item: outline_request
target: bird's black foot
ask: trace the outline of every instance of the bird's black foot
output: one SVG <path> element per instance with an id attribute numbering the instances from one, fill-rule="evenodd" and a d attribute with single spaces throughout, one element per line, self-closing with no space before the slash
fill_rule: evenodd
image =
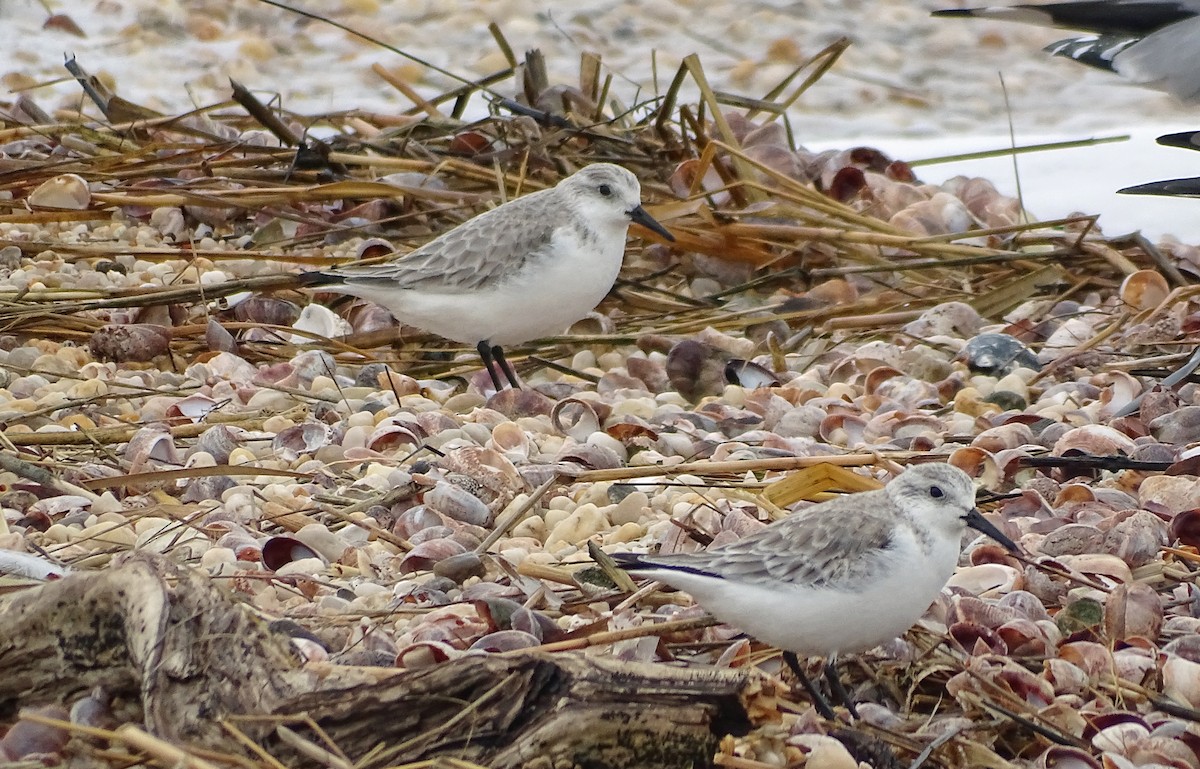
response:
<path id="1" fill-rule="evenodd" d="M 783 659 L 804 688 L 817 711 L 822 717 L 828 720 L 836 720 L 836 715 L 833 709 L 824 696 L 804 672 L 794 652 L 783 651 Z"/>
<path id="2" fill-rule="evenodd" d="M 513 369 L 507 360 L 503 351 L 499 345 L 493 345 L 491 349 L 493 356 L 508 380 L 513 389 L 521 389 L 521 385 Z"/>
<path id="3" fill-rule="evenodd" d="M 836 656 L 828 658 L 824 669 L 825 675 L 830 687 L 831 694 L 836 701 L 846 707 L 851 717 L 858 720 L 860 717 L 853 702 L 850 698 L 840 678 L 836 663 Z"/>
<path id="4" fill-rule="evenodd" d="M 487 370 L 496 390 L 500 391 L 504 387 L 500 375 L 501 371 L 513 389 L 521 389 L 520 384 L 500 345 L 492 345 L 485 340 L 478 343 L 476 347 L 478 353 Z"/>

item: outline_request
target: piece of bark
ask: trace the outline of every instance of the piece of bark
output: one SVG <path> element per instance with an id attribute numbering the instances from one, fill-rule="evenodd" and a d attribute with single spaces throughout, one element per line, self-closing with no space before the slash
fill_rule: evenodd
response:
<path id="1" fill-rule="evenodd" d="M 741 698 L 749 683 L 746 672 L 708 668 L 682 669 L 573 654 L 530 653 L 468 656 L 419 671 L 301 663 L 287 642 L 203 574 L 156 555 L 133 554 L 104 572 L 72 575 L 8 598 L 0 609 L 0 728 L 22 708 L 58 702 L 67 706 L 96 687 L 117 699 L 140 704 L 145 729 L 167 741 L 233 752 L 239 750 L 217 721 L 226 716 L 288 766 L 315 766 L 322 739 L 307 733 L 302 715 L 312 719 L 354 763 L 369 755 L 363 766 L 385 766 L 451 755 L 499 769 L 536 766 L 673 767 L 709 766 L 721 735 L 745 731 L 749 723 Z"/>

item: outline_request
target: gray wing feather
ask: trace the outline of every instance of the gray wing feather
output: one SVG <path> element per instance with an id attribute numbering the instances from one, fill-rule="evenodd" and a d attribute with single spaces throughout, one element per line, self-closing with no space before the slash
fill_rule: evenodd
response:
<path id="1" fill-rule="evenodd" d="M 397 260 L 379 265 L 348 266 L 328 271 L 351 285 L 375 285 L 382 288 L 423 290 L 432 292 L 472 290 L 496 282 L 526 260 L 542 256 L 551 246 L 556 223 L 547 210 L 552 206 L 554 189 L 530 194 L 483 213 Z"/>
<path id="2" fill-rule="evenodd" d="M 888 499 L 865 498 L 883 492 L 867 492 L 837 499 L 807 511 L 801 511 L 741 540 L 702 552 L 639 557 L 638 564 L 678 569 L 751 582 L 777 580 L 799 585 L 834 588 L 855 583 L 865 574 L 874 571 L 877 559 L 884 556 L 891 545 L 895 521 L 870 511 L 881 502 L 886 503 Z"/>

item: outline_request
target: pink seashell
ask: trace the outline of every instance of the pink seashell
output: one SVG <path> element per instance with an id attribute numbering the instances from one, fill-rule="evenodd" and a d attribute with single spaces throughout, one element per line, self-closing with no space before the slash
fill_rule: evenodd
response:
<path id="1" fill-rule="evenodd" d="M 233 335 L 227 330 L 214 318 L 210 317 L 206 325 L 205 340 L 208 349 L 212 351 L 235 351 L 237 344 Z"/>
<path id="2" fill-rule="evenodd" d="M 303 423 L 286 428 L 278 433 L 272 442 L 272 448 L 276 456 L 286 462 L 294 462 L 303 454 L 311 454 L 330 443 L 332 435 L 330 427 L 322 423 L 308 421 Z"/>
<path id="3" fill-rule="evenodd" d="M 493 427 L 487 447 L 498 451 L 511 461 L 515 463 L 524 462 L 529 459 L 530 442 L 528 434 L 520 425 L 511 421 L 505 421 Z"/>
<path id="4" fill-rule="evenodd" d="M 408 539 L 415 535 L 418 531 L 437 526 L 446 526 L 450 520 L 424 505 L 416 505 L 405 510 L 399 517 L 393 527 L 393 532 L 399 536 Z"/>
<path id="5" fill-rule="evenodd" d="M 38 756 L 53 757 L 61 755 L 70 737 L 70 733 L 61 727 L 49 726 L 19 718 L 0 740 L 0 756 L 7 756 L 12 760 L 19 760 Z M 66 722 L 70 714 L 61 705 L 50 705 L 21 711 Z"/>
<path id="6" fill-rule="evenodd" d="M 1070 430 L 1055 442 L 1052 451 L 1053 456 L 1066 456 L 1072 453 L 1094 456 L 1116 455 L 1120 454 L 1131 455 L 1137 446 L 1130 438 L 1111 428 L 1103 425 L 1085 425 Z"/>
<path id="7" fill-rule="evenodd" d="M 993 630 L 983 625 L 970 622 L 956 622 L 947 629 L 952 640 L 967 653 L 975 656 L 991 654 L 1008 654 L 1008 649 L 1001 637 Z"/>
<path id="8" fill-rule="evenodd" d="M 1126 641 L 1131 638 L 1156 639 L 1163 624 L 1163 608 L 1158 594 L 1145 583 L 1135 582 L 1117 585 L 1108 596 L 1105 602 L 1104 627 L 1107 638 L 1112 641 Z"/>
<path id="9" fill-rule="evenodd" d="M 447 643 L 439 641 L 424 641 L 411 644 L 398 652 L 396 658 L 396 666 L 404 669 L 415 670 L 426 668 L 455 658 L 462 655 L 461 651 Z"/>
<path id="10" fill-rule="evenodd" d="M 166 419 L 172 424 L 181 424 L 185 422 L 196 423 L 204 419 L 207 414 L 216 409 L 221 405 L 219 401 L 201 393 L 194 393 L 186 397 L 178 400 L 166 410 Z"/>
<path id="11" fill-rule="evenodd" d="M 465 546 L 452 539 L 444 538 L 430 540 L 417 545 L 401 559 L 398 569 L 401 574 L 432 570 L 433 566 L 445 558 L 467 552 Z"/>
<path id="12" fill-rule="evenodd" d="M 297 304 L 271 296 L 252 296 L 237 304 L 233 310 L 233 316 L 237 321 L 265 324 L 275 326 L 289 327 L 299 319 L 302 310 Z"/>
<path id="13" fill-rule="evenodd" d="M 503 630 L 488 634 L 477 640 L 469 647 L 469 651 L 485 651 L 491 653 L 498 653 L 535 647 L 541 644 L 540 639 L 532 634 L 516 630 Z"/>
<path id="14" fill-rule="evenodd" d="M 596 404 L 577 398 L 565 398 L 556 403 L 550 413 L 551 422 L 557 431 L 582 443 L 592 434 L 600 430 L 602 418 L 597 411 Z"/>
<path id="15" fill-rule="evenodd" d="M 555 404 L 553 400 L 535 390 L 507 388 L 493 394 L 487 401 L 487 408 L 494 410 L 513 420 L 525 417 L 541 416 L 550 414 Z"/>
<path id="16" fill-rule="evenodd" d="M 181 462 L 181 458 L 175 446 L 173 437 L 164 425 L 150 425 L 137 431 L 126 445 L 124 451 L 124 457 L 129 464 L 132 472 L 142 472 L 152 469 L 159 463 L 178 466 Z"/>

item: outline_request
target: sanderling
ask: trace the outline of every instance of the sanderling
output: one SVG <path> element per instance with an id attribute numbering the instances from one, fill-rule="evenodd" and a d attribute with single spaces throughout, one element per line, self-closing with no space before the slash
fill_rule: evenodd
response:
<path id="1" fill-rule="evenodd" d="M 633 173 L 614 164 L 590 164 L 551 188 L 520 197 L 481 214 L 397 260 L 377 265 L 348 266 L 300 275 L 305 286 L 319 286 L 379 303 L 400 321 L 454 341 L 475 346 L 498 391 L 502 386 L 497 365 L 514 388 L 520 386 L 500 347 L 561 333 L 592 310 L 612 288 L 623 261 L 628 224 L 636 222 L 672 242 L 675 238 L 640 206 L 640 184 Z"/>
<path id="2" fill-rule="evenodd" d="M 836 674 L 837 654 L 864 651 L 901 635 L 921 617 L 950 577 L 958 561 L 961 536 L 969 525 L 1015 551 L 1018 547 L 975 509 L 975 490 L 969 475 L 949 464 L 937 463 L 912 467 L 879 490 L 844 496 L 807 508 L 738 541 L 701 552 L 664 555 L 614 554 L 619 566 L 689 593 L 713 616 L 783 650 L 785 660 L 807 690 L 822 715 L 833 718 L 833 711 L 801 670 L 797 655 L 826 657 L 825 672 L 835 697 L 856 714 Z"/>
<path id="3" fill-rule="evenodd" d="M 1115 72 L 1134 83 L 1166 91 L 1185 103 L 1200 100 L 1200 0 L 1075 0 L 1037 5 L 938 10 L 934 16 L 969 16 L 1022 22 L 1077 30 L 1094 34 L 1061 40 L 1046 47 L 1046 51 L 1098 68 Z"/>

